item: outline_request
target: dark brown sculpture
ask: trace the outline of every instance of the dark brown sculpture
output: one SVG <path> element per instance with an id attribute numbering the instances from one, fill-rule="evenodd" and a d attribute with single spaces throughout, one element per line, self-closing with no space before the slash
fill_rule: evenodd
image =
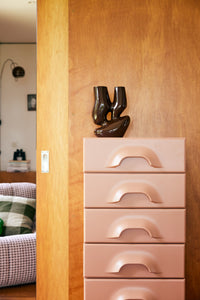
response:
<path id="1" fill-rule="evenodd" d="M 130 121 L 130 117 L 126 116 L 120 117 L 121 114 L 125 109 L 127 105 L 125 87 L 115 87 L 114 92 L 114 99 L 111 103 L 107 88 L 108 87 L 102 86 L 94 87 L 95 102 L 92 115 L 93 117 L 94 123 L 102 126 L 94 131 L 96 136 L 101 137 L 123 137 L 129 125 Z M 111 120 L 108 120 L 107 117 L 109 112 L 111 112 Z"/>

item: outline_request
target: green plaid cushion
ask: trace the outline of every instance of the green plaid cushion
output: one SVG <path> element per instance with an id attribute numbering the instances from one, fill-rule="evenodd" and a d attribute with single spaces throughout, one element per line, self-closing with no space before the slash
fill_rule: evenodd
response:
<path id="1" fill-rule="evenodd" d="M 36 207 L 36 201 L 35 199 L 20 197 L 10 196 L 6 196 L 0 195 L 0 217 L 3 221 L 4 222 L 3 231 L 2 235 L 6 236 L 9 235 L 21 234 L 30 233 L 32 232 L 33 220 L 35 215 Z"/>
<path id="2" fill-rule="evenodd" d="M 2 235 L 3 229 L 3 225 L 4 223 L 2 219 L 0 217 L 0 235 Z"/>

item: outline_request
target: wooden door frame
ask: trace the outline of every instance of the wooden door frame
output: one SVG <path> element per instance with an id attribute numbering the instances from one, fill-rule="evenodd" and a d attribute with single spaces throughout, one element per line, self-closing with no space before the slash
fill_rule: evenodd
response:
<path id="1" fill-rule="evenodd" d="M 61 300 L 68 299 L 68 0 L 38 0 L 37 5 L 37 284 L 37 300 Z M 41 150 L 49 150 L 50 161 L 49 173 L 41 173 Z"/>

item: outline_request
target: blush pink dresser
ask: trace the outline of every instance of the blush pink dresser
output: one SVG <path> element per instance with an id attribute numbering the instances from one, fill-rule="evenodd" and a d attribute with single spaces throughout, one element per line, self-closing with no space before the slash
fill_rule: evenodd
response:
<path id="1" fill-rule="evenodd" d="M 185 282 L 184 278 L 185 266 L 185 154 L 185 138 L 84 138 L 84 300 L 185 300 Z"/>

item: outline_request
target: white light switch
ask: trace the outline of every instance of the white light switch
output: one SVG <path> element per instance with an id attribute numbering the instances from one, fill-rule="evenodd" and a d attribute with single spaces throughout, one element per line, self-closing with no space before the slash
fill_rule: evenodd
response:
<path id="1" fill-rule="evenodd" d="M 49 151 L 41 151 L 41 172 L 44 173 L 49 173 Z"/>

